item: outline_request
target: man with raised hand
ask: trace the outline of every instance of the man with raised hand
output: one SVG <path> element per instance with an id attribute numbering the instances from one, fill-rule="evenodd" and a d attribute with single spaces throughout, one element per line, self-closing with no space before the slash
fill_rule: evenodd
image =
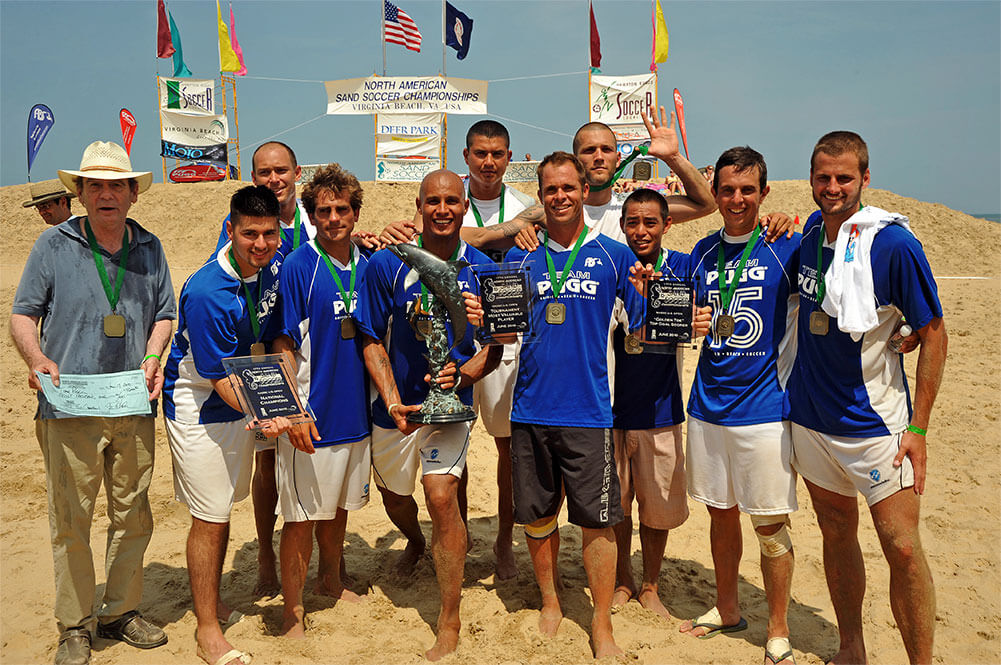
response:
<path id="1" fill-rule="evenodd" d="M 742 548 L 740 513 L 748 514 L 759 542 L 761 568 L 769 611 L 765 663 L 792 662 L 787 616 L 794 559 L 787 518 L 797 507 L 785 387 L 795 352 L 795 316 L 799 302 L 795 282 L 799 242 L 783 235 L 770 243 L 762 237 L 759 209 L 768 193 L 766 164 L 760 153 L 746 146 L 725 150 L 716 163 L 713 192 L 725 226 L 697 243 L 691 255 L 691 275 L 695 288 L 696 303 L 713 307 L 712 328 L 703 344 L 688 406 L 687 478 L 689 496 L 706 505 L 711 518 L 710 541 L 716 581 L 717 603 L 706 613 L 681 625 L 680 631 L 702 638 L 745 629 L 748 623 L 739 615 L 738 570 Z"/>
<path id="2" fill-rule="evenodd" d="M 52 554 L 55 571 L 55 616 L 60 633 L 55 658 L 56 664 L 73 665 L 89 664 L 96 584 L 90 538 L 94 505 L 103 479 L 108 497 L 109 528 L 105 558 L 106 583 L 97 611 L 97 636 L 143 648 L 154 648 L 167 642 L 167 635 L 137 612 L 143 589 L 143 558 L 154 527 L 148 496 L 154 461 L 154 406 L 149 416 L 77 417 L 54 408 L 41 391 L 40 373 L 58 387 L 60 373 L 93 375 L 143 369 L 151 402 L 159 396 L 164 381 L 159 358 L 168 341 L 177 310 L 168 267 L 160 241 L 127 215 L 129 210 L 153 180 L 150 172 L 133 172 L 128 154 L 117 144 L 97 141 L 85 148 L 79 170 L 58 172 L 64 185 L 78 194 L 87 214 L 43 231 L 30 252 L 15 295 L 10 324 L 11 335 L 29 370 L 29 387 L 37 391 L 36 433 L 45 465 Z"/>
<path id="3" fill-rule="evenodd" d="M 235 192 L 231 199 L 227 230 L 231 240 L 185 282 L 180 294 L 178 328 L 165 370 L 164 399 L 165 424 L 172 455 L 175 497 L 188 507 L 192 519 L 185 552 L 196 620 L 197 655 L 209 664 L 249 663 L 249 655 L 232 648 L 222 632 L 219 621 L 229 622 L 235 613 L 219 599 L 219 585 L 228 542 L 231 507 L 249 494 L 256 438 L 266 435 L 271 439 L 289 428 L 287 420 L 277 417 L 255 436 L 223 365 L 222 358 L 264 354 L 265 344 L 277 335 L 280 316 L 274 316 L 278 303 L 280 260 L 276 254 L 280 240 L 278 200 L 270 188 L 250 185 Z"/>
<path id="4" fill-rule="evenodd" d="M 348 511 L 365 507 L 369 498 L 371 428 L 368 383 L 359 335 L 352 315 L 357 304 L 356 286 L 369 261 L 350 240 L 362 203 L 362 187 L 355 176 L 333 163 L 320 168 L 303 190 L 302 199 L 317 236 L 283 261 L 280 289 L 284 328 L 274 344 L 274 351 L 292 351 L 298 364 L 298 380 L 316 417 L 319 438 L 310 444 L 315 452 L 303 451 L 280 438 L 277 455 L 279 501 L 283 522 L 280 551 L 284 611 L 282 634 L 297 639 L 305 636 L 303 589 L 312 551 L 314 527 L 319 548 L 317 592 L 353 602 L 361 598 L 345 586 L 340 567 Z"/>
<path id="5" fill-rule="evenodd" d="M 862 629 L 862 607 L 865 588 L 865 567 L 858 539 L 857 493 L 864 495 L 891 574 L 890 605 L 911 663 L 931 663 L 935 623 L 935 588 L 919 535 L 920 496 L 925 488 L 927 456 L 926 437 L 946 358 L 947 334 L 935 281 L 922 247 L 909 228 L 907 217 L 860 203 L 870 179 L 867 144 L 855 132 L 839 131 L 822 136 L 812 151 L 810 177 L 814 200 L 820 209 L 806 223 L 800 252 L 798 353 L 789 383 L 795 468 L 806 481 L 822 533 L 825 572 L 838 623 L 840 646 L 831 663 L 865 663 L 867 658 Z M 904 319 L 921 339 L 912 407 L 901 357 L 887 344 Z"/>
<path id="6" fill-rule="evenodd" d="M 418 426 L 407 421 L 408 414 L 418 411 L 428 392 L 427 347 L 410 321 L 430 309 L 432 294 L 400 258 L 387 249 L 374 254 L 361 280 L 356 316 L 362 339 L 366 367 L 381 397 L 373 405 L 372 467 L 387 513 L 408 541 L 397 563 L 398 572 L 410 574 L 424 552 L 425 540 L 417 518 L 417 505 L 412 496 L 418 467 L 432 526 L 432 550 L 441 598 L 435 644 L 425 654 L 433 662 L 456 650 L 460 627 L 459 609 L 467 536 L 458 501 L 459 481 L 464 472 L 471 422 L 461 422 Z M 450 171 L 438 170 L 424 177 L 416 203 L 424 226 L 417 243 L 443 261 L 464 261 L 474 265 L 488 263 L 490 259 L 460 239 L 460 229 L 468 204 L 460 178 Z M 452 371 L 435 378 L 443 388 L 456 387 L 462 403 L 472 404 L 472 385 L 494 368 L 501 357 L 500 349 L 494 346 L 474 351 L 471 327 L 452 351 Z M 467 266 L 458 273 L 459 286 L 469 292 L 476 280 Z M 448 339 L 454 343 L 454 333 L 448 323 Z"/>

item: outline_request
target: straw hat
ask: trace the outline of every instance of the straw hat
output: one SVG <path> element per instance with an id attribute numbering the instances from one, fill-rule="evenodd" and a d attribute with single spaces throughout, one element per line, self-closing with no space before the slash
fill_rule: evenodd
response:
<path id="1" fill-rule="evenodd" d="M 152 182 L 152 172 L 133 172 L 129 156 L 123 148 L 114 142 L 95 141 L 86 148 L 83 154 L 79 170 L 59 170 L 58 175 L 63 184 L 72 191 L 76 190 L 75 177 L 82 177 L 105 180 L 114 180 L 136 178 L 138 182 L 138 192 L 141 193 L 148 189 Z"/>
<path id="2" fill-rule="evenodd" d="M 32 183 L 30 187 L 31 200 L 23 202 L 23 208 L 31 207 L 66 196 L 71 198 L 76 197 L 74 193 L 65 190 L 60 181 L 56 179 L 52 179 L 36 183 Z"/>

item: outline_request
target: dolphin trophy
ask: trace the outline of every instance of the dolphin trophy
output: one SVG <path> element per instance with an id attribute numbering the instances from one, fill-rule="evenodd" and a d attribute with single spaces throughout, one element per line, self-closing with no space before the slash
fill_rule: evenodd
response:
<path id="1" fill-rule="evenodd" d="M 430 307 L 431 331 L 425 340 L 428 350 L 429 373 L 433 378 L 448 363 L 451 350 L 465 338 L 468 324 L 466 310 L 458 281 L 458 273 L 470 264 L 464 260 L 448 261 L 443 260 L 424 248 L 411 244 L 388 245 L 390 250 L 412 269 L 405 279 L 405 287 L 409 288 L 418 278 L 433 296 Z M 432 380 L 428 394 L 420 411 L 409 414 L 408 420 L 425 424 L 459 422 L 475 420 L 475 413 L 457 398 L 454 387 L 445 391 Z M 450 347 L 444 319 L 447 314 L 454 334 L 454 343 Z"/>

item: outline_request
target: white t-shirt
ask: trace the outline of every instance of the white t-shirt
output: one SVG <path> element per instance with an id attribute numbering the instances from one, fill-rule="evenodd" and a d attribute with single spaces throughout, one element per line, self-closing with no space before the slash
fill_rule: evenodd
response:
<path id="1" fill-rule="evenodd" d="M 606 204 L 598 206 L 583 205 L 585 222 L 589 228 L 595 229 L 609 237 L 625 244 L 626 239 L 620 225 L 621 212 L 624 199 L 620 194 L 613 193 L 611 200 Z"/>

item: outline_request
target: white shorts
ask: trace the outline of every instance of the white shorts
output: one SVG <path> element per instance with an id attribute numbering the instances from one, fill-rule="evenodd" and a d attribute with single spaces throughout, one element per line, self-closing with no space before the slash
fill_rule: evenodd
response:
<path id="1" fill-rule="evenodd" d="M 449 474 L 459 477 L 464 472 L 472 422 L 461 422 L 435 425 L 425 425 L 409 435 L 405 436 L 397 430 L 373 426 L 371 450 L 372 468 L 376 484 L 400 496 L 408 496 L 414 494 L 417 469 L 419 463 L 422 475 Z"/>
<path id="2" fill-rule="evenodd" d="M 371 437 L 366 437 L 358 442 L 320 447 L 310 454 L 298 450 L 289 443 L 287 436 L 282 435 L 277 448 L 276 470 L 278 493 L 278 505 L 283 519 L 288 522 L 330 520 L 335 518 L 338 508 L 351 511 L 364 507 L 369 502 L 369 482 L 371 462 Z"/>
<path id="3" fill-rule="evenodd" d="M 165 426 L 172 457 L 175 498 L 187 506 L 192 516 L 208 522 L 225 523 L 229 521 L 233 504 L 249 496 L 253 466 L 255 432 L 246 430 L 247 419 L 223 423 L 187 424 L 165 418 Z"/>
<path id="4" fill-rule="evenodd" d="M 902 433 L 887 436 L 864 438 L 853 438 L 828 435 L 793 423 L 791 428 L 793 443 L 793 463 L 796 470 L 806 479 L 818 486 L 841 495 L 855 497 L 857 492 L 863 494 L 869 507 L 903 489 L 914 486 L 913 467 L 909 458 L 905 457 L 900 467 L 894 468 L 892 463 L 899 450 Z"/>
<path id="5" fill-rule="evenodd" d="M 694 418 L 688 418 L 687 465 L 688 493 L 693 499 L 716 508 L 725 509 L 737 506 L 741 512 L 752 515 L 775 515 L 788 514 L 797 510 L 796 487 L 796 474 L 791 465 L 791 439 L 788 421 L 739 426 L 725 426 L 708 423 Z"/>
<path id="6" fill-rule="evenodd" d="M 277 438 L 268 438 L 259 430 L 254 430 L 255 438 L 255 454 L 258 453 L 270 450 L 272 451 L 276 450 L 277 444 Z"/>
<path id="7" fill-rule="evenodd" d="M 496 438 L 511 437 L 510 417 L 512 408 L 513 391 L 519 361 L 515 358 L 510 360 L 502 360 L 496 368 L 473 386 L 474 406 L 487 433 Z"/>

